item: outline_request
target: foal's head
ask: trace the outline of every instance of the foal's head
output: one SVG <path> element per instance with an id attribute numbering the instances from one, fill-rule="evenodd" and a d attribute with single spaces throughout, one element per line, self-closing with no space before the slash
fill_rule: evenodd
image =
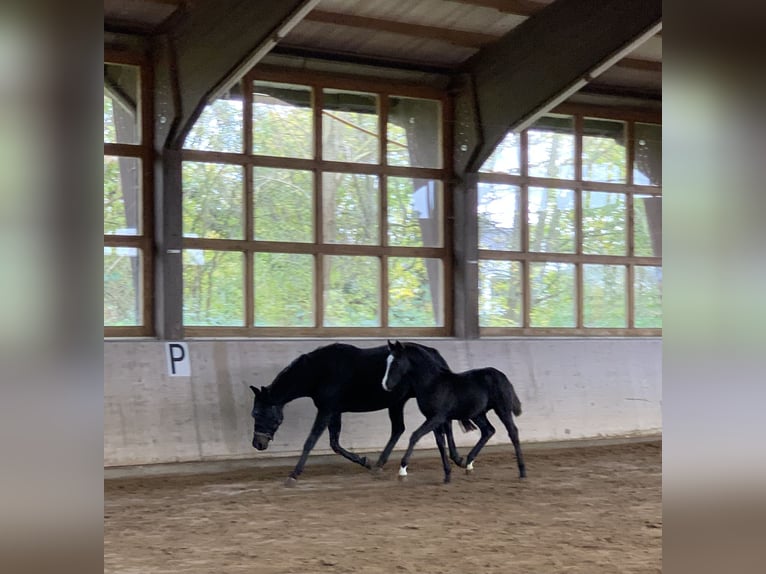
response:
<path id="1" fill-rule="evenodd" d="M 252 412 L 251 414 L 254 420 L 254 428 L 252 444 L 254 448 L 260 451 L 267 449 L 269 443 L 283 420 L 283 405 L 277 405 L 270 401 L 270 396 L 269 389 L 265 387 L 257 388 L 251 385 L 250 387 L 254 394 L 254 400 Z"/>
<path id="2" fill-rule="evenodd" d="M 410 359 L 404 345 L 397 340 L 392 343 L 389 339 L 388 344 L 389 354 L 387 358 L 386 369 L 382 382 L 383 389 L 387 391 L 391 391 L 401 383 L 410 369 L 411 365 Z"/>

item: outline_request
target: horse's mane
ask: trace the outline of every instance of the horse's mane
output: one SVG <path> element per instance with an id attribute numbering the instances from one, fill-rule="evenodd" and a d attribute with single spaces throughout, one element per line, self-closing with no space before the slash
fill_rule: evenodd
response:
<path id="1" fill-rule="evenodd" d="M 287 373 L 296 368 L 307 358 L 307 354 L 301 354 L 295 359 L 280 371 L 275 377 L 271 384 L 266 387 L 266 389 L 270 389 L 282 380 L 287 374 Z"/>
<path id="2" fill-rule="evenodd" d="M 441 372 L 452 372 L 445 360 L 437 350 L 423 345 L 411 343 L 404 343 L 405 350 L 411 360 L 421 366 L 429 365 L 432 369 Z"/>

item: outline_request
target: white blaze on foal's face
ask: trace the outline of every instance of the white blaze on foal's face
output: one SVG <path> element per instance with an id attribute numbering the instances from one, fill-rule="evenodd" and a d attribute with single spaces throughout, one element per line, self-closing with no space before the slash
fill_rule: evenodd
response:
<path id="1" fill-rule="evenodd" d="M 394 360 L 394 356 L 391 354 L 389 354 L 386 361 L 387 365 L 386 366 L 386 370 L 384 376 L 382 380 L 382 385 L 383 389 L 387 391 L 389 390 L 386 385 L 389 372 L 391 365 L 392 364 Z"/>

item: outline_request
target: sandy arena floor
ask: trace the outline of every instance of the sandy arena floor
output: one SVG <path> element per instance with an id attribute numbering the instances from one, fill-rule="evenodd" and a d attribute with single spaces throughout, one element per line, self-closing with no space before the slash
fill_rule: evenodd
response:
<path id="1" fill-rule="evenodd" d="M 375 477 L 352 463 L 308 464 L 297 488 L 284 488 L 287 468 L 257 468 L 217 474 L 109 480 L 105 482 L 104 572 L 129 574 L 178 573 L 312 574 L 317 573 L 588 573 L 661 573 L 661 442 L 638 443 L 552 450 L 530 448 L 525 454 L 529 478 L 519 482 L 511 444 L 506 450 L 481 453 L 471 476 L 454 468 L 452 484 L 443 485 L 440 461 L 431 453 L 415 452 L 406 482 L 397 481 L 398 458 L 394 455 L 381 476 Z"/>

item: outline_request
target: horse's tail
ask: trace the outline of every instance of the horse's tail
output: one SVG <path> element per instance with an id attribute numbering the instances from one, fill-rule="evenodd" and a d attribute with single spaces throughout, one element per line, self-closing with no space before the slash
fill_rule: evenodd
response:
<path id="1" fill-rule="evenodd" d="M 464 419 L 466 420 L 459 420 L 458 422 L 461 428 L 464 433 L 469 432 L 475 430 L 477 430 L 477 428 L 473 422 L 469 419 Z"/>

